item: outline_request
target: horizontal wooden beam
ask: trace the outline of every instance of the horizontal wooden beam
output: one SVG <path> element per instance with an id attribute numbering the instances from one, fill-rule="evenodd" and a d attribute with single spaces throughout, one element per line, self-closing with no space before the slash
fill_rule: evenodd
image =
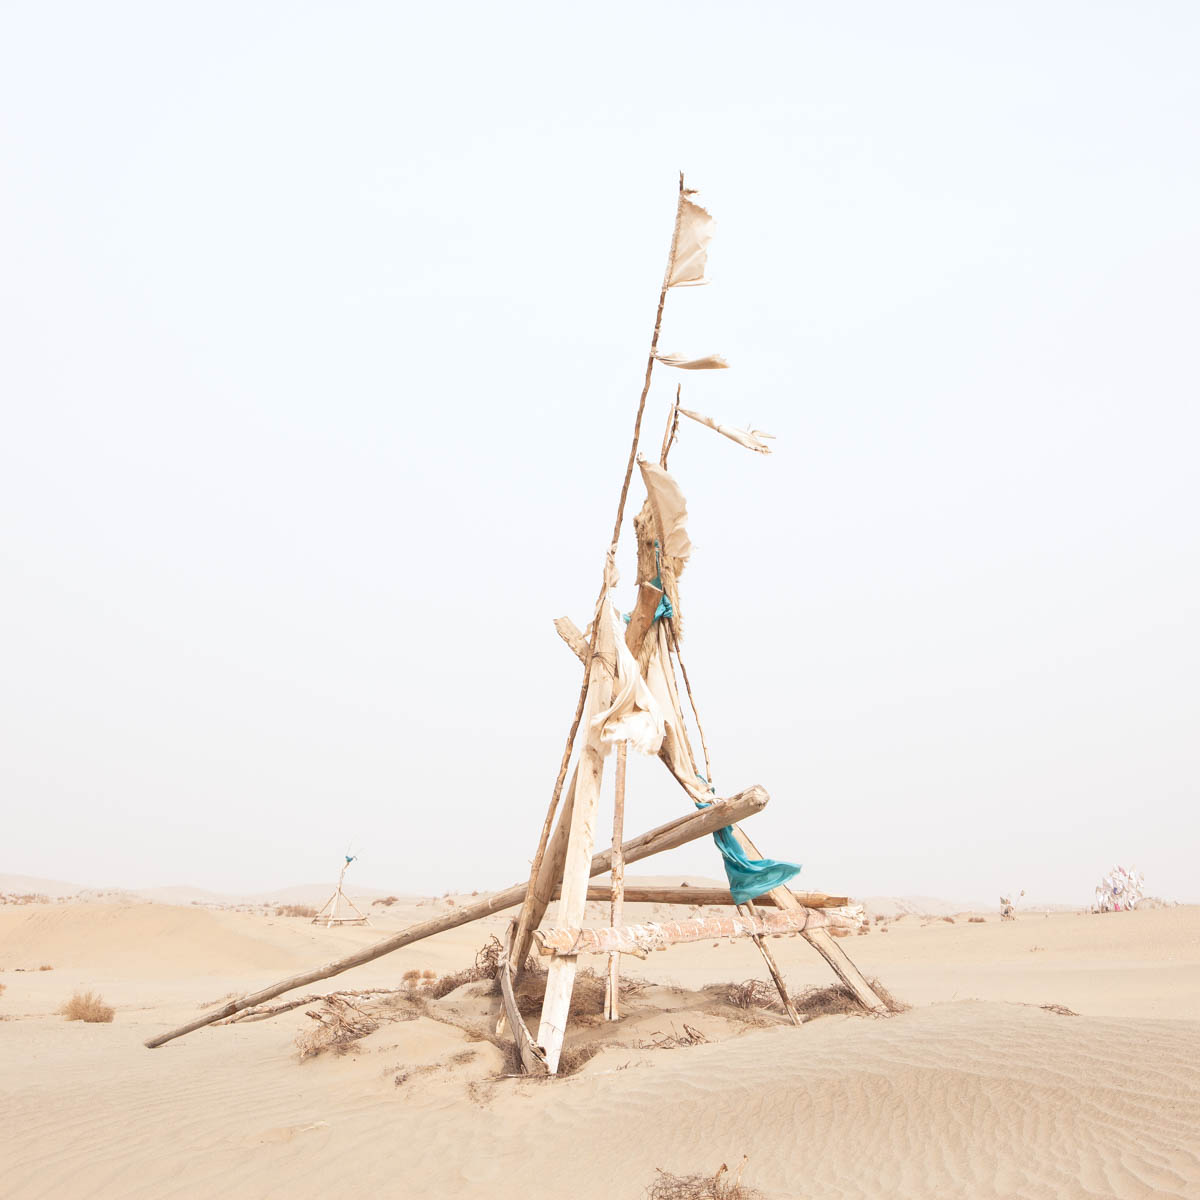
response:
<path id="1" fill-rule="evenodd" d="M 147 1048 L 153 1048 L 247 1008 L 264 1003 L 286 992 L 347 971 L 413 943 L 507 909 L 522 902 L 529 884 L 524 882 L 433 919 L 411 926 L 355 953 L 330 962 L 229 1002 L 176 1029 L 145 1041 Z M 754 786 L 739 794 L 706 808 L 694 811 L 625 842 L 621 850 L 627 864 L 690 842 L 762 810 L 770 798 L 763 788 Z M 606 873 L 611 869 L 612 848 L 592 857 L 590 876 Z"/>
<path id="2" fill-rule="evenodd" d="M 620 953 L 643 955 L 652 950 L 664 949 L 669 945 L 725 938 L 779 936 L 796 934 L 841 923 L 853 924 L 852 919 L 819 910 L 802 909 L 797 912 L 776 910 L 751 914 L 740 912 L 728 915 L 711 915 L 679 921 L 654 922 L 616 927 L 576 930 L 552 928 L 535 931 L 534 935 L 540 954 L 574 955 L 584 953 L 597 954 Z"/>
<path id="3" fill-rule="evenodd" d="M 624 902 L 658 904 L 736 907 L 738 903 L 727 888 L 682 885 L 670 886 L 645 886 L 626 883 L 624 889 Z M 850 902 L 848 896 L 833 896 L 818 892 L 793 893 L 802 906 L 812 909 L 824 909 L 845 906 Z M 588 888 L 588 900 L 608 902 L 611 898 L 610 885 L 594 885 Z M 557 887 L 552 896 L 557 900 L 559 893 Z"/>

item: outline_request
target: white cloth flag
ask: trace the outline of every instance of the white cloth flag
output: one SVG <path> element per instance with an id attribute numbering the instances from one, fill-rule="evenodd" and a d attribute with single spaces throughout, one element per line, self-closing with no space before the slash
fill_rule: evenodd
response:
<path id="1" fill-rule="evenodd" d="M 679 222 L 671 257 L 666 283 L 666 287 L 700 285 L 708 282 L 704 276 L 706 267 L 707 247 L 712 238 L 715 222 L 709 213 L 699 205 L 687 199 L 685 194 L 679 202 Z"/>
<path id="2" fill-rule="evenodd" d="M 758 430 L 749 430 L 722 424 L 709 417 L 692 411 L 679 408 L 679 413 L 720 433 L 747 448 L 765 454 L 771 454 L 771 449 L 762 439 L 774 440 L 774 435 Z"/>
<path id="3" fill-rule="evenodd" d="M 686 528 L 687 514 L 686 501 L 678 485 L 671 475 L 661 466 L 639 457 L 638 464 L 663 537 L 662 553 L 685 561 L 690 557 L 691 545 Z"/>
<path id="4" fill-rule="evenodd" d="M 672 353 L 668 354 L 656 354 L 654 358 L 665 365 L 688 370 L 711 369 L 727 369 L 729 365 L 721 355 L 709 355 L 701 358 L 689 359 L 684 355 L 679 353 Z"/>
<path id="5" fill-rule="evenodd" d="M 639 669 L 637 662 L 625 643 L 625 626 L 615 606 L 606 605 L 613 628 L 613 636 L 617 653 L 616 675 L 612 705 L 595 717 L 595 724 L 599 727 L 602 747 L 605 754 L 612 745 L 627 740 L 637 752 L 649 755 L 657 754 L 662 744 L 665 728 L 663 711 Z"/>

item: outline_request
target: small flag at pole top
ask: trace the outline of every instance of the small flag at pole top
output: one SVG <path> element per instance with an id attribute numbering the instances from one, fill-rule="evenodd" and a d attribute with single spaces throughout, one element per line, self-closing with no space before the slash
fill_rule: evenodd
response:
<path id="1" fill-rule="evenodd" d="M 679 201 L 679 218 L 666 281 L 666 287 L 703 285 L 709 282 L 705 277 L 707 258 L 707 247 L 713 236 L 715 221 L 704 208 L 687 198 L 691 193 L 685 190 Z"/>

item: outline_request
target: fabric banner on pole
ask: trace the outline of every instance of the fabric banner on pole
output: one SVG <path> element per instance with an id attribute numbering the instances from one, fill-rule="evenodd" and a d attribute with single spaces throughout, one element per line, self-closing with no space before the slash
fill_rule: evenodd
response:
<path id="1" fill-rule="evenodd" d="M 704 208 L 684 196 L 680 197 L 678 227 L 672 251 L 669 270 L 666 282 L 666 287 L 703 285 L 709 281 L 705 277 L 708 244 L 711 240 L 716 222 Z"/>
<path id="2" fill-rule="evenodd" d="M 729 365 L 722 356 L 716 354 L 690 359 L 681 353 L 655 354 L 656 360 L 664 365 L 687 370 L 728 369 Z"/>
<path id="3" fill-rule="evenodd" d="M 710 417 L 689 410 L 678 408 L 681 414 L 722 434 L 728 438 L 747 448 L 763 454 L 771 454 L 771 449 L 762 439 L 774 440 L 774 435 L 758 430 L 749 430 L 722 424 Z"/>
<path id="4" fill-rule="evenodd" d="M 691 545 L 686 529 L 687 513 L 686 499 L 674 478 L 660 465 L 639 457 L 638 464 L 663 537 L 662 553 L 666 555 L 685 561 L 690 557 Z"/>

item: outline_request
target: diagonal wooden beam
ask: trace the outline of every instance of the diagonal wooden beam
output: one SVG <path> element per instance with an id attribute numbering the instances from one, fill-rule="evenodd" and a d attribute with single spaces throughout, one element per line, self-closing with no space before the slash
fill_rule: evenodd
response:
<path id="1" fill-rule="evenodd" d="M 247 1008 L 264 1003 L 283 993 L 344 972 L 418 941 L 497 913 L 521 903 L 527 891 L 527 883 L 520 883 L 432 920 L 413 925 L 361 950 L 227 1003 L 176 1029 L 145 1041 L 145 1046 L 153 1048 Z M 764 788 L 755 786 L 709 808 L 690 813 L 626 841 L 622 848 L 626 863 L 634 862 L 710 834 L 716 830 L 762 810 L 770 799 Z M 594 877 L 611 871 L 612 848 L 593 856 L 589 873 Z"/>

